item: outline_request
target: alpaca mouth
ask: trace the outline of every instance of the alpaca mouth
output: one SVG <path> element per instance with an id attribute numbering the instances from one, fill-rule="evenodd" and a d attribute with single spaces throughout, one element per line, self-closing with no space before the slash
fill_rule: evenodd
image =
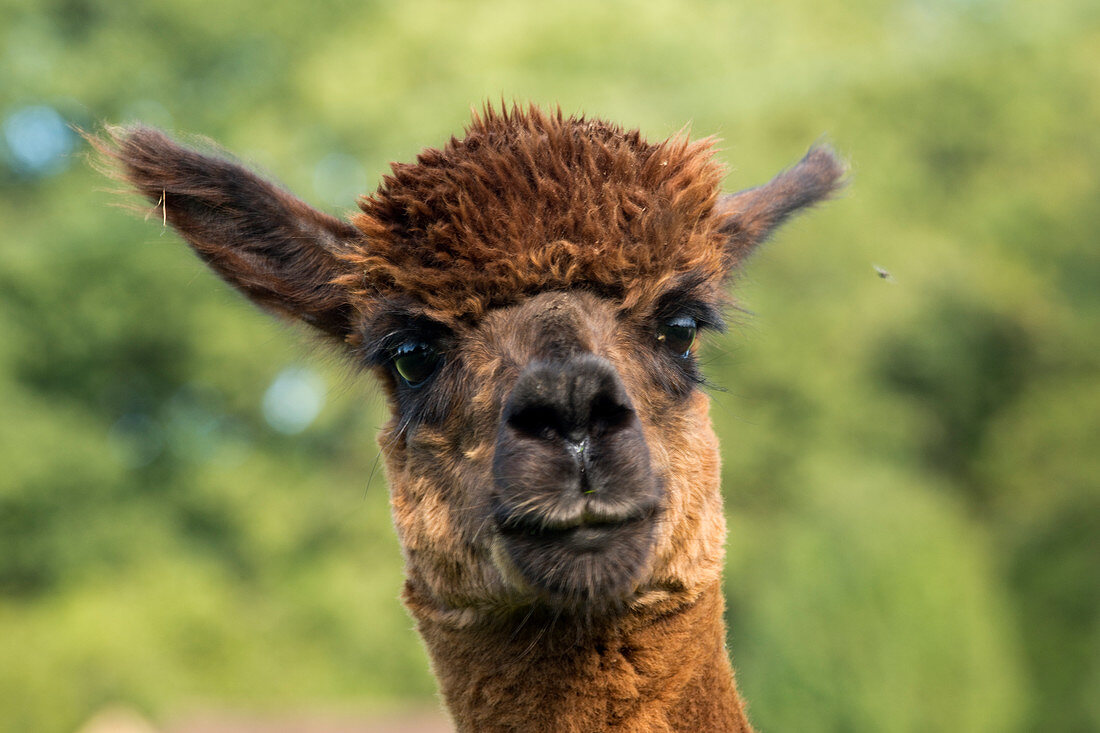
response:
<path id="1" fill-rule="evenodd" d="M 589 501 L 574 507 L 573 511 L 552 510 L 547 512 L 510 512 L 500 504 L 493 513 L 498 529 L 505 538 L 525 538 L 531 541 L 560 545 L 577 552 L 599 552 L 609 548 L 615 538 L 627 530 L 651 520 L 659 510 L 657 504 L 652 502 L 630 507 L 608 507 Z"/>
<path id="2" fill-rule="evenodd" d="M 551 527 L 529 528 L 521 532 L 521 537 L 536 544 L 555 545 L 576 553 L 597 553 L 605 551 L 615 540 L 631 530 L 633 526 L 643 520 L 626 520 L 619 522 L 602 522 L 558 528 Z M 512 533 L 505 531 L 505 536 L 514 537 Z"/>
<path id="3" fill-rule="evenodd" d="M 558 509 L 516 512 L 498 504 L 493 513 L 509 562 L 519 573 L 526 585 L 536 590 L 542 599 L 554 606 L 594 611 L 621 606 L 634 592 L 650 564 L 660 506 L 655 500 L 612 507 L 589 500 L 575 504 L 569 512 Z"/>

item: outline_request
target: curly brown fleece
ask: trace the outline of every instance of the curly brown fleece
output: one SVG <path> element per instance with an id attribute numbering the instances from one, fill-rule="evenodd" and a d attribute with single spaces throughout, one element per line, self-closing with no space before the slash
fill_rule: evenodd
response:
<path id="1" fill-rule="evenodd" d="M 514 107 L 509 111 L 489 108 L 475 118 L 462 139 L 453 138 L 442 150 L 428 149 L 412 164 L 396 164 L 375 195 L 360 200 L 361 213 L 352 219 L 373 246 L 347 255 L 355 275 L 347 279 L 367 297 L 407 293 L 434 310 L 477 318 L 489 308 L 509 304 L 537 292 L 588 286 L 617 299 L 661 289 L 672 278 L 689 273 L 701 280 L 722 280 L 733 262 L 712 215 L 724 170 L 713 158 L 710 139 L 692 143 L 682 136 L 651 145 L 639 134 L 602 121 Z"/>

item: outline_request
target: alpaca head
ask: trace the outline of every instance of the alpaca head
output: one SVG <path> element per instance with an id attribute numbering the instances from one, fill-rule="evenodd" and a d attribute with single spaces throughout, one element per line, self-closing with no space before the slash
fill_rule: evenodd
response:
<path id="1" fill-rule="evenodd" d="M 790 214 L 829 195 L 843 171 L 829 150 L 818 148 L 767 185 L 728 196 L 719 195 L 721 170 L 708 143 L 674 138 L 658 144 L 604 122 L 516 109 L 476 117 L 464 138 L 422 153 L 415 164 L 397 165 L 349 224 L 319 212 L 234 163 L 180 147 L 156 131 L 140 128 L 115 130 L 99 145 L 125 179 L 162 208 L 164 216 L 216 272 L 262 307 L 303 321 L 337 341 L 350 356 L 375 372 L 387 395 L 393 416 L 380 437 L 408 574 L 406 600 L 417 615 L 452 624 L 474 624 L 534 607 L 604 616 L 709 584 L 719 576 L 724 532 L 718 476 L 719 457 L 696 362 L 697 334 L 720 329 L 728 282 L 747 254 Z"/>

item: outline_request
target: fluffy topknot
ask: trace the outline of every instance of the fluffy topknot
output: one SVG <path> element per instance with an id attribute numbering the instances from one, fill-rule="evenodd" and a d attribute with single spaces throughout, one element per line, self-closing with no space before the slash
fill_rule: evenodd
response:
<path id="1" fill-rule="evenodd" d="M 499 111 L 489 108 L 474 117 L 462 140 L 453 138 L 442 150 L 425 149 L 414 164 L 394 164 L 376 193 L 359 201 L 362 211 L 352 221 L 365 234 L 366 245 L 342 256 L 355 273 L 341 279 L 364 297 L 412 296 L 434 310 L 474 318 L 490 307 L 511 303 L 533 292 L 581 286 L 627 300 L 663 287 L 671 280 L 690 272 L 694 280 L 721 282 L 731 265 L 713 216 L 724 170 L 714 159 L 711 139 L 689 142 L 683 135 L 652 145 L 641 134 L 598 120 L 515 107 Z"/>

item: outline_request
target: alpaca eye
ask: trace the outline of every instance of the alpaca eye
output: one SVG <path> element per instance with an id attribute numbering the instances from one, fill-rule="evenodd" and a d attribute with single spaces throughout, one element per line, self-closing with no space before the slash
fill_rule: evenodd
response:
<path id="1" fill-rule="evenodd" d="M 410 341 L 402 344 L 394 351 L 393 360 L 394 368 L 407 385 L 414 388 L 422 385 L 436 370 L 441 360 L 440 354 L 428 344 L 415 341 Z"/>
<path id="2" fill-rule="evenodd" d="M 687 357 L 696 338 L 697 326 L 696 320 L 688 316 L 679 316 L 660 325 L 657 330 L 657 340 L 663 344 L 675 355 L 681 357 Z"/>

